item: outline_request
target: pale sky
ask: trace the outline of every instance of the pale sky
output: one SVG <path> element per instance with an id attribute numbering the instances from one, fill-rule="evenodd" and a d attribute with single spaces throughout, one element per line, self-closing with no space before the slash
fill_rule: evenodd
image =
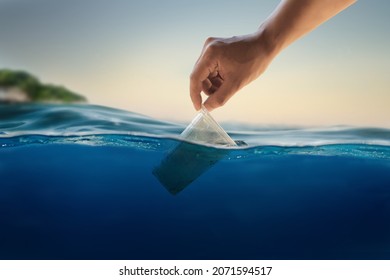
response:
<path id="1" fill-rule="evenodd" d="M 238 1 L 174 0 L 159 1 L 101 0 L 0 0 L 0 68 L 25 70 L 35 75 L 44 82 L 62 85 L 87 97 L 91 103 L 105 105 L 139 113 L 163 120 L 190 121 L 195 114 L 189 95 L 189 75 L 206 38 L 210 36 L 231 36 L 254 32 L 280 1 L 242 0 Z M 263 124 L 312 125 L 349 125 L 390 127 L 390 16 L 390 1 L 378 0 L 365 1 L 361 0 L 285 50 L 274 61 L 263 76 L 237 94 L 222 108 L 212 112 L 218 121 L 246 122 Z"/>

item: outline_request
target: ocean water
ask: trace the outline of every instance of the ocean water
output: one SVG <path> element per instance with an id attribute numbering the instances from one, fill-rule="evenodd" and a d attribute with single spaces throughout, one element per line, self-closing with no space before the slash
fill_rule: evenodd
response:
<path id="1" fill-rule="evenodd" d="M 178 136 L 186 125 L 166 122 L 130 112 L 92 105 L 30 105 L 0 105 L 0 259 L 390 259 L 390 129 L 336 126 L 311 128 L 260 126 L 226 123 L 222 125 L 233 139 L 243 141 L 237 148 L 207 146 L 181 141 Z"/>

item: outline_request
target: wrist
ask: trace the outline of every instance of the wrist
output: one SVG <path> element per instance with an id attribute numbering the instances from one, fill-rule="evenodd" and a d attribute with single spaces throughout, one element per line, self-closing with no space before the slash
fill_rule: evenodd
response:
<path id="1" fill-rule="evenodd" d="M 262 51 L 266 53 L 268 57 L 273 58 L 282 50 L 283 46 L 283 42 L 276 32 L 274 32 L 270 26 L 265 21 L 258 29 L 255 33 L 256 40 L 262 50 Z"/>

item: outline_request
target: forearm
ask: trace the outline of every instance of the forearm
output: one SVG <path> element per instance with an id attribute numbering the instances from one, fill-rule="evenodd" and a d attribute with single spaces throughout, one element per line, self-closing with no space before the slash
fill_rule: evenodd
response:
<path id="1" fill-rule="evenodd" d="M 355 2 L 355 0 L 282 0 L 280 4 L 266 21 L 260 27 L 255 33 L 242 36 L 236 36 L 229 38 L 210 38 L 206 41 L 202 52 L 191 74 L 190 83 L 190 93 L 194 106 L 198 111 L 201 107 L 202 101 L 201 91 L 209 96 L 203 104 L 209 111 L 224 105 L 235 93 L 261 75 L 279 52 L 295 41 Z"/>
<path id="2" fill-rule="evenodd" d="M 283 0 L 271 15 L 260 27 L 258 33 L 262 36 L 262 40 L 267 40 L 271 52 L 275 55 L 293 42 L 314 29 L 346 8 L 356 2 L 355 0 Z"/>

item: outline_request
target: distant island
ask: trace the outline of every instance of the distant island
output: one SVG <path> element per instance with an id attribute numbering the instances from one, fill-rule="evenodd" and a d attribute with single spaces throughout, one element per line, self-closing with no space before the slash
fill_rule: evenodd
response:
<path id="1" fill-rule="evenodd" d="M 63 87 L 49 84 L 43 84 L 34 76 L 24 71 L 17 71 L 6 69 L 2 69 L 0 72 L 0 103 L 22 103 L 26 102 L 59 103 L 75 103 L 86 102 L 87 100 L 84 96 L 74 93 Z"/>

